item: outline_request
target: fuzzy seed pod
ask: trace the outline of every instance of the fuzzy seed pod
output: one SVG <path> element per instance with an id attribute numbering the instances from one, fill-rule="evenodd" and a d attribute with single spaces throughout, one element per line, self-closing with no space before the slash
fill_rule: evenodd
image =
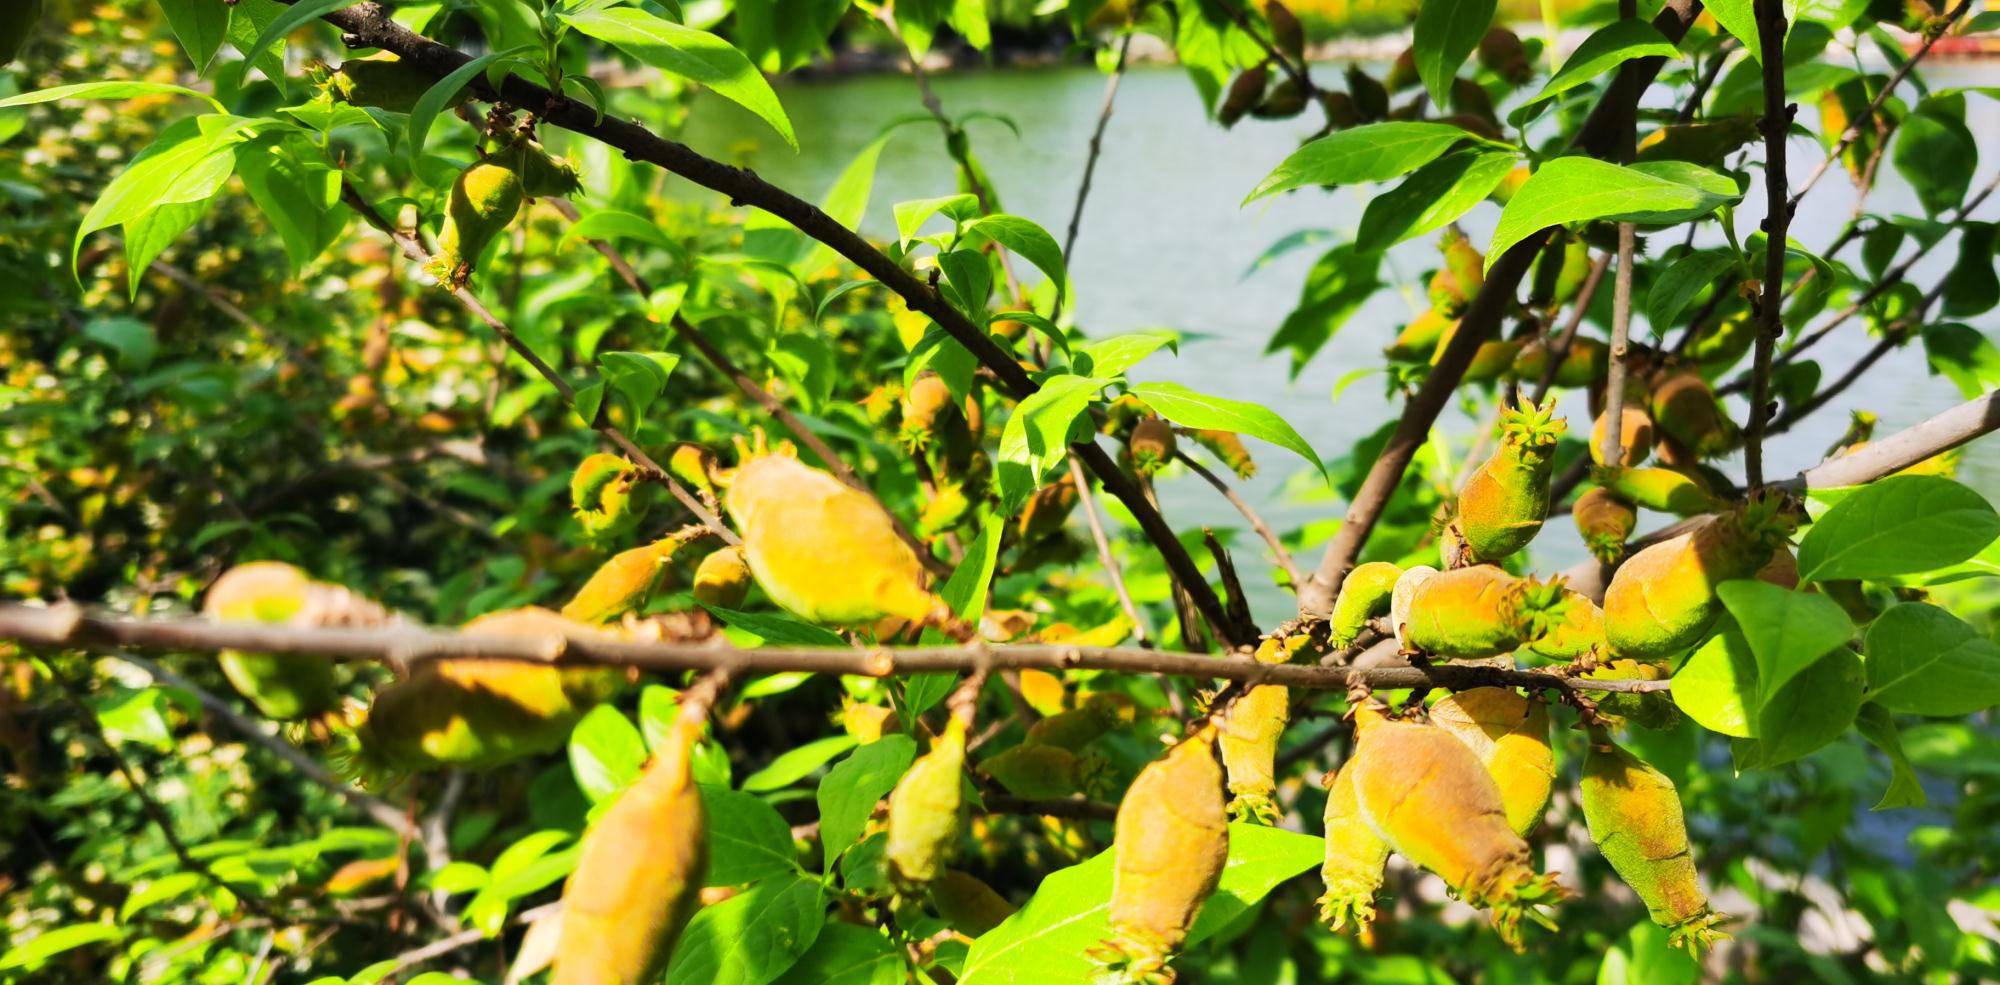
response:
<path id="1" fill-rule="evenodd" d="M 854 703 L 843 708 L 840 719 L 844 731 L 861 744 L 867 744 L 878 740 L 893 729 L 896 713 L 890 708 L 875 704 Z"/>
<path id="2" fill-rule="evenodd" d="M 1222 101 L 1215 111 L 1217 121 L 1226 128 L 1232 126 L 1261 101 L 1269 81 L 1269 70 L 1263 65 L 1258 65 L 1241 72 L 1231 83 Z"/>
<path id="3" fill-rule="evenodd" d="M 1219 744 L 1231 797 L 1228 808 L 1232 816 L 1239 820 L 1269 825 L 1275 821 L 1278 810 L 1273 798 L 1276 791 L 1276 752 L 1289 718 L 1289 689 L 1281 685 L 1259 685 L 1249 689 L 1230 704 L 1224 714 L 1219 736 Z"/>
<path id="4" fill-rule="evenodd" d="M 1486 657 L 1508 652 L 1540 634 L 1547 611 L 1560 601 L 1560 585 L 1517 578 L 1492 565 L 1479 565 L 1438 573 L 1423 580 L 1412 595 L 1410 623 L 1403 630 L 1407 645 L 1433 655 L 1457 658 Z"/>
<path id="5" fill-rule="evenodd" d="M 717 466 L 715 455 L 711 450 L 698 444 L 683 442 L 675 446 L 670 454 L 667 467 L 670 474 L 684 483 L 711 497 L 716 495 L 713 479 Z"/>
<path id="6" fill-rule="evenodd" d="M 1537 908 L 1564 895 L 1552 876 L 1536 873 L 1528 846 L 1510 825 L 1502 793 L 1474 752 L 1452 734 L 1433 726 L 1387 720 L 1378 709 L 1365 706 L 1357 712 L 1357 749 L 1347 768 L 1353 770 L 1357 800 L 1366 819 L 1395 851 L 1444 879 L 1458 897 L 1470 905 L 1490 909 L 1495 927 L 1508 945 L 1520 948 L 1519 923 L 1524 916 L 1547 924 Z"/>
<path id="7" fill-rule="evenodd" d="M 439 81 L 439 77 L 392 55 L 383 55 L 344 62 L 327 81 L 327 88 L 336 100 L 357 106 L 370 107 L 406 114 L 412 112 L 420 98 Z M 446 110 L 462 105 L 472 97 L 469 89 L 462 89 L 448 103 Z"/>
<path id="8" fill-rule="evenodd" d="M 0 67 L 10 64 L 17 58 L 38 25 L 44 11 L 44 0 L 23 0 L 10 5 L 10 9 L 0 15 Z"/>
<path id="9" fill-rule="evenodd" d="M 1347 90 L 1364 122 L 1373 122 L 1385 119 L 1389 112 L 1390 92 L 1383 82 L 1370 75 L 1357 64 L 1350 63 L 1344 74 Z"/>
<path id="10" fill-rule="evenodd" d="M 1453 274 L 1454 281 L 1463 292 L 1468 300 L 1484 286 L 1484 258 L 1478 250 L 1472 246 L 1468 238 L 1454 226 L 1447 226 L 1440 238 L 1439 247 L 1444 259 L 1446 269 Z"/>
<path id="11" fill-rule="evenodd" d="M 982 760 L 978 769 L 1016 796 L 1032 799 L 1062 799 L 1082 792 L 1086 784 L 1086 773 L 1093 769 L 1075 750 L 1060 745 L 1026 741 Z"/>
<path id="12" fill-rule="evenodd" d="M 741 530 L 744 554 L 758 583 L 782 608 L 811 621 L 838 624 L 865 623 L 888 615 L 920 623 L 942 615 L 944 606 L 925 588 L 923 567 L 913 551 L 897 536 L 891 518 L 873 498 L 789 457 L 775 454 L 758 457 L 740 467 L 728 491 L 727 508 Z"/>
<path id="13" fill-rule="evenodd" d="M 1459 493 L 1457 521 L 1473 559 L 1480 561 L 1499 561 L 1526 546 L 1539 531 L 1548 513 L 1554 447 L 1567 422 L 1554 416 L 1556 401 L 1552 396 L 1540 406 L 1503 410 L 1501 417 L 1502 440 L 1498 449 L 1469 477 Z"/>
<path id="14" fill-rule="evenodd" d="M 1754 344 L 1759 325 L 1746 306 L 1739 306 L 1732 313 L 1706 326 L 1687 348 L 1685 355 L 1700 367 L 1703 373 L 1713 376 L 1720 374 L 1738 363 Z"/>
<path id="15" fill-rule="evenodd" d="M 1190 437 L 1214 454 L 1240 479 L 1249 479 L 1257 473 L 1257 466 L 1239 434 L 1229 431 L 1209 429 L 1199 429 L 1188 432 Z"/>
<path id="16" fill-rule="evenodd" d="M 1228 832 L 1223 790 L 1223 775 L 1215 753 L 1216 729 L 1211 723 L 1141 770 L 1124 795 L 1115 821 L 1114 882 L 1109 914 L 1112 937 L 1095 949 L 1116 980 L 1141 985 L 1166 985 L 1176 978 L 1168 964 L 1184 942 L 1201 907 L 1218 885 L 1228 854 Z"/>
<path id="17" fill-rule="evenodd" d="M 887 855 L 891 877 L 904 884 L 925 884 L 936 878 L 956 849 L 961 823 L 961 796 L 964 777 L 966 723 L 954 715 L 928 751 L 910 767 L 888 798 Z"/>
<path id="18" fill-rule="evenodd" d="M 1539 824 L 1548 807 L 1555 771 L 1549 740 L 1549 720 L 1546 704 L 1523 697 L 1512 689 L 1487 687 L 1458 692 L 1443 698 L 1430 708 L 1431 723 L 1456 737 L 1475 753 L 1499 789 L 1509 826 L 1524 837 Z"/>
<path id="19" fill-rule="evenodd" d="M 1148 416 L 1136 422 L 1128 439 L 1127 448 L 1133 467 L 1140 476 L 1152 476 L 1171 462 L 1177 450 L 1177 439 L 1173 427 L 1161 418 Z"/>
<path id="20" fill-rule="evenodd" d="M 1329 775 L 1328 796 L 1324 814 L 1325 859 L 1320 873 L 1327 891 L 1317 900 L 1323 922 L 1337 932 L 1352 921 L 1358 931 L 1366 931 L 1376 916 L 1375 902 L 1383 884 L 1390 847 L 1359 809 L 1352 763 Z"/>
<path id="21" fill-rule="evenodd" d="M 1388 612 L 1395 587 L 1403 575 L 1403 570 L 1392 563 L 1377 561 L 1357 565 L 1343 580 L 1329 619 L 1329 642 L 1336 648 L 1351 647 L 1370 619 Z"/>
<path id="22" fill-rule="evenodd" d="M 1309 98 L 1304 90 L 1294 78 L 1287 77 L 1280 80 L 1252 110 L 1250 115 L 1262 119 L 1286 119 L 1296 116 L 1306 108 Z"/>
<path id="23" fill-rule="evenodd" d="M 705 605 L 726 609 L 739 609 L 748 595 L 751 584 L 751 574 L 740 547 L 724 547 L 706 555 L 698 565 L 694 576 L 692 590 L 696 600 Z"/>
<path id="24" fill-rule="evenodd" d="M 1567 304 L 1576 298 L 1592 267 L 1588 244 L 1579 236 L 1567 236 L 1559 251 L 1543 253 L 1537 260 L 1530 295 L 1531 302 L 1538 307 L 1559 307 Z"/>
<path id="25" fill-rule="evenodd" d="M 1112 401 L 1105 409 L 1105 422 L 1101 433 L 1121 438 L 1127 435 L 1140 419 L 1151 416 L 1157 416 L 1145 402 L 1133 394 L 1127 393 Z"/>
<path id="26" fill-rule="evenodd" d="M 1670 930 L 1670 943 L 1697 954 L 1715 938 L 1726 936 L 1713 928 L 1725 918 L 1712 910 L 1699 882 L 1677 790 L 1669 778 L 1620 747 L 1599 731 L 1593 733 L 1580 784 L 1581 799 L 1590 835 L 1614 870 L 1640 896 L 1655 923 Z"/>
<path id="27" fill-rule="evenodd" d="M 1390 613 L 1392 631 L 1401 649 L 1410 649 L 1409 632 L 1411 623 L 1415 616 L 1414 605 L 1419 591 L 1433 578 L 1440 574 L 1439 569 L 1426 565 L 1417 565 L 1404 570 L 1397 580 L 1391 596 Z"/>
<path id="28" fill-rule="evenodd" d="M 926 372 L 913 381 L 903 396 L 901 406 L 902 415 L 901 436 L 906 446 L 914 448 L 927 447 L 936 434 L 940 416 L 949 413 L 953 403 L 952 393 L 939 375 Z"/>
<path id="29" fill-rule="evenodd" d="M 1573 505 L 1572 513 L 1574 521 L 1586 545 L 1593 555 L 1606 564 L 1613 564 L 1624 555 L 1626 542 L 1637 525 L 1636 507 L 1607 488 L 1592 487 L 1579 496 Z"/>
<path id="30" fill-rule="evenodd" d="M 568 160 L 551 156 L 539 143 L 524 139 L 514 148 L 524 195 L 533 198 L 566 198 L 581 190 L 580 176 L 575 166 Z"/>
<path id="31" fill-rule="evenodd" d="M 1617 656 L 1650 659 L 1669 658 L 1699 643 L 1724 608 L 1715 591 L 1723 581 L 1753 577 L 1770 560 L 1773 550 L 1784 542 L 1790 531 L 1775 498 L 1763 498 L 1705 520 L 1695 529 L 1637 552 L 1617 569 L 1605 593 L 1603 608 L 1610 651 Z"/>
<path id="32" fill-rule="evenodd" d="M 1015 912 L 1016 908 L 984 881 L 960 870 L 948 869 L 929 884 L 930 899 L 940 915 L 958 932 L 970 938 L 978 938 L 1001 923 Z"/>
<path id="33" fill-rule="evenodd" d="M 1576 592 L 1565 590 L 1560 601 L 1546 615 L 1545 623 L 1547 627 L 1542 634 L 1526 643 L 1520 651 L 1552 662 L 1564 662 L 1577 659 L 1591 653 L 1603 653 L 1607 647 L 1602 610 L 1588 598 Z"/>
<path id="34" fill-rule="evenodd" d="M 1653 422 L 1643 409 L 1626 404 L 1621 410 L 1620 446 L 1621 450 L 1620 465 L 1626 467 L 1636 466 L 1648 456 L 1654 443 Z M 1600 465 L 1604 464 L 1603 458 L 1604 442 L 1607 430 L 1609 409 L 1608 408 L 1595 419 L 1590 439 L 1589 452 L 1592 461 Z"/>
<path id="35" fill-rule="evenodd" d="M 1035 491 L 1024 505 L 1015 522 L 1016 537 L 1021 544 L 1032 545 L 1061 531 L 1079 499 L 1073 476 L 1065 475 L 1056 481 Z"/>
<path id="36" fill-rule="evenodd" d="M 256 562 L 232 567 L 213 583 L 204 599 L 203 614 L 216 621 L 248 621 L 299 626 L 378 626 L 391 619 L 385 609 L 338 586 L 316 582 L 291 565 L 275 562 Z M 234 688 L 268 718 L 278 721 L 299 720 L 334 710 L 339 704 L 333 661 L 325 657 L 249 653 L 231 650 L 220 653 L 217 661 Z"/>
<path id="37" fill-rule="evenodd" d="M 1434 307 L 1420 314 L 1405 326 L 1383 353 L 1393 361 L 1418 362 L 1430 359 L 1451 330 L 1455 329 L 1457 322 Z"/>
<path id="38" fill-rule="evenodd" d="M 487 248 L 514 220 L 523 202 L 524 194 L 520 175 L 510 162 L 485 160 L 468 167 L 454 183 L 447 205 L 445 219 L 438 236 L 438 250 L 425 269 L 447 287 L 456 288 L 462 286 Z"/>
<path id="39" fill-rule="evenodd" d="M 1459 284 L 1450 267 L 1445 265 L 1433 273 L 1427 285 L 1427 297 L 1433 307 L 1442 314 L 1455 319 L 1461 317 L 1470 299 L 1470 295 Z"/>
<path id="40" fill-rule="evenodd" d="M 577 863 L 564 889 L 561 927 L 550 985 L 648 985 L 658 980 L 686 923 L 697 908 L 708 865 L 706 821 L 700 796 L 691 771 L 691 754 L 701 735 L 702 717 L 684 709 L 638 779 L 592 824 L 581 843 Z"/>
<path id="41" fill-rule="evenodd" d="M 1704 458 L 1719 455 L 1736 446 L 1740 439 L 1737 427 L 1729 418 L 1706 381 L 1696 372 L 1678 372 L 1665 376 L 1654 383 L 1650 411 L 1656 427 L 1683 447 Z"/>
<path id="42" fill-rule="evenodd" d="M 599 567 L 561 611 L 562 617 L 586 624 L 601 624 L 615 620 L 627 613 L 640 611 L 668 576 L 670 564 L 678 550 L 703 533 L 698 527 L 664 537 L 651 544 L 621 552 Z"/>
<path id="43" fill-rule="evenodd" d="M 1303 26 L 1297 17 L 1279 0 L 1266 0 L 1264 10 L 1271 29 L 1273 45 L 1294 61 L 1303 61 L 1305 48 L 1305 34 Z"/>
<path id="44" fill-rule="evenodd" d="M 1570 347 L 1558 369 L 1554 384 L 1561 387 L 1576 388 L 1592 386 L 1605 378 L 1609 361 L 1609 345 L 1593 338 L 1580 337 L 1572 340 Z"/>
<path id="45" fill-rule="evenodd" d="M 607 453 L 596 453 L 586 457 L 573 474 L 570 485 L 572 508 L 586 535 L 594 540 L 606 540 L 628 533 L 642 518 L 641 512 L 634 509 L 634 493 L 639 481 L 638 469 L 621 456 Z"/>
<path id="46" fill-rule="evenodd" d="M 1495 25 L 1482 37 L 1477 49 L 1477 56 L 1482 65 L 1510 83 L 1518 86 L 1528 81 L 1534 75 L 1534 67 L 1519 36 L 1507 28 Z"/>
<path id="47" fill-rule="evenodd" d="M 1481 344 L 1462 378 L 1465 383 L 1488 383 L 1504 378 L 1513 367 L 1523 343 L 1516 340 L 1493 340 Z"/>
<path id="48" fill-rule="evenodd" d="M 1640 507 L 1686 517 L 1728 508 L 1728 503 L 1715 496 L 1705 484 L 1687 474 L 1666 468 L 1599 468 L 1593 470 L 1592 480 L 1620 499 Z"/>

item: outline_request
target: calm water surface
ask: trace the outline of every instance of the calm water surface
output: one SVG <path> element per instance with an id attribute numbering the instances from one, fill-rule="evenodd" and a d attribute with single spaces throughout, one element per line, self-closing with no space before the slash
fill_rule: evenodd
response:
<path id="1" fill-rule="evenodd" d="M 1285 355 L 1263 355 L 1269 335 L 1294 306 L 1305 274 L 1323 247 L 1301 249 L 1245 275 L 1271 244 L 1297 230 L 1320 229 L 1350 236 L 1373 189 L 1302 192 L 1241 208 L 1242 197 L 1312 129 L 1311 117 L 1278 123 L 1248 121 L 1227 132 L 1205 120 L 1187 76 L 1172 67 L 1141 67 L 1129 72 L 1122 85 L 1070 267 L 1079 323 L 1095 337 L 1157 326 L 1189 334 L 1177 358 L 1164 353 L 1141 365 L 1134 377 L 1175 380 L 1224 396 L 1262 403 L 1286 417 L 1326 459 L 1336 459 L 1398 411 L 1371 378 L 1332 398 L 1335 381 L 1354 368 L 1380 363 L 1379 350 L 1423 301 L 1385 290 L 1368 303 L 1293 381 Z M 1088 68 L 956 73 L 934 78 L 938 96 L 954 116 L 982 110 L 1014 119 L 1021 136 L 990 120 L 970 124 L 973 140 L 1007 211 L 1034 219 L 1062 239 L 1103 92 L 1105 77 Z M 886 124 L 922 110 L 910 79 L 878 76 L 787 85 L 779 91 L 802 145 L 795 155 L 761 123 L 718 99 L 702 103 L 688 137 L 691 145 L 753 166 L 775 183 L 815 198 Z M 1883 434 L 1919 420 L 1960 400 L 1955 387 L 1929 373 L 1919 346 L 1883 359 L 1860 384 L 1779 439 L 1767 452 L 1767 471 L 1782 476 L 1812 465 L 1847 427 L 1847 410 L 1864 407 L 1881 415 Z M 864 230 L 877 238 L 894 237 L 893 202 L 956 193 L 952 169 L 934 126 L 902 128 L 881 161 Z M 1241 492 L 1282 531 L 1337 513 L 1334 503 L 1302 503 L 1283 487 L 1305 464 L 1274 447 L 1255 447 L 1262 470 Z M 1802 203 L 1791 234 L 1810 249 L 1829 245 L 1853 207 L 1854 189 L 1837 168 Z M 1179 473 L 1159 486 L 1164 509 L 1178 527 L 1240 525 L 1238 515 L 1197 477 Z M 1269 624 L 1289 614 L 1290 594 L 1269 586 L 1267 560 L 1252 537 L 1236 549 L 1260 619 Z M 1969 122 L 1985 153 L 1974 187 L 2000 167 L 2000 105 L 1974 96 Z M 2000 440 L 1970 448 L 1960 477 L 1991 497 L 2000 498 Z M 1558 568 L 1585 556 L 1571 524 L 1556 521 L 1533 546 L 1542 565 Z M 1816 348 L 1831 377 L 1872 345 L 1857 320 Z M 1919 213 L 1913 193 L 1885 163 L 1870 209 L 1879 213 Z M 2000 84 L 2000 66 L 1960 63 L 1928 71 L 1933 87 Z M 1387 270 L 1409 276 L 1436 263 L 1428 238 L 1393 249 Z M 1915 281 L 1926 288 L 1951 267 L 1956 250 L 1948 243 L 1916 266 Z M 1799 138 L 1791 144 L 1790 171 L 1797 182 L 1824 156 L 1817 144 Z M 1487 202 L 1461 220 L 1476 243 L 1488 237 L 1500 210 Z M 1753 194 L 1737 214 L 1746 235 L 1762 220 L 1762 196 Z M 1479 424 L 1453 413 L 1443 427 L 1461 440 Z M 1581 396 L 1573 396 L 1572 422 L 1588 420 Z M 1319 551 L 1309 547 L 1297 560 L 1309 570 Z M 2000 219 L 2000 206 L 1989 205 L 1978 218 Z M 1989 315 L 1973 321 L 1982 330 L 1997 324 Z"/>

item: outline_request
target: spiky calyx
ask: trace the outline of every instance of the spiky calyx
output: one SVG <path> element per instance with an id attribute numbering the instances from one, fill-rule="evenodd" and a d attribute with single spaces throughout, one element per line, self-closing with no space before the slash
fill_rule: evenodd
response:
<path id="1" fill-rule="evenodd" d="M 1324 815 L 1325 858 L 1320 872 L 1326 891 L 1317 901 L 1322 920 L 1335 932 L 1352 922 L 1358 931 L 1365 931 L 1374 920 L 1390 848 L 1362 813 L 1357 799 L 1351 767 L 1344 766 L 1336 773 L 1327 774 L 1328 797 Z"/>
<path id="2" fill-rule="evenodd" d="M 1558 400 L 1552 395 L 1540 404 L 1525 403 L 1517 407 L 1503 408 L 1500 415 L 1500 428 L 1503 444 L 1515 446 L 1527 451 L 1547 452 L 1552 449 L 1567 426 L 1566 419 L 1555 416 Z"/>
<path id="3" fill-rule="evenodd" d="M 1551 606 L 1542 616 L 1542 632 L 1526 643 L 1520 652 L 1553 662 L 1560 662 L 1578 659 L 1590 654 L 1604 652 L 1607 647 L 1602 611 L 1594 602 L 1578 593 L 1565 590 L 1560 601 Z"/>
<path id="4" fill-rule="evenodd" d="M 1177 450 L 1177 438 L 1173 426 L 1157 416 L 1147 416 L 1136 421 L 1128 438 L 1127 451 L 1136 474 L 1144 477 L 1153 476 L 1171 462 Z"/>

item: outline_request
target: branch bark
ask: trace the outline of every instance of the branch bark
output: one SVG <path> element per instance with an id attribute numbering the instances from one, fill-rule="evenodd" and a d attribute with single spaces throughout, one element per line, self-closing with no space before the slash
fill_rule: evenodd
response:
<path id="1" fill-rule="evenodd" d="M 1785 98 L 1785 60 L 1781 55 L 1788 25 L 1781 0 L 1755 0 L 1754 10 L 1763 58 L 1764 115 L 1759 124 L 1764 136 L 1767 215 L 1764 221 L 1766 264 L 1757 314 L 1759 327 L 1755 337 L 1749 415 L 1744 434 L 1746 482 L 1752 493 L 1764 485 L 1763 442 L 1770 415 L 1770 383 L 1774 347 L 1784 328 L 1781 321 L 1787 253 L 1787 232 L 1794 202 L 1787 197 L 1787 144 L 1792 111 Z"/>

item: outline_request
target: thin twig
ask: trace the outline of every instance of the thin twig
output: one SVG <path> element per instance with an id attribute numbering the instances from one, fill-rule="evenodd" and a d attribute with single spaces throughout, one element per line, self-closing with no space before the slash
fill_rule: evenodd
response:
<path id="1" fill-rule="evenodd" d="M 1636 224 L 1627 222 L 1618 224 L 1617 265 L 1614 283 L 1613 320 L 1605 392 L 1605 431 L 1601 452 L 1603 460 L 1608 466 L 1623 462 L 1623 416 L 1629 360 L 1633 273 L 1636 239 Z"/>
<path id="2" fill-rule="evenodd" d="M 1090 492 L 1088 479 L 1079 462 L 1072 458 L 1070 462 L 1071 476 L 1079 491 L 1079 499 L 1101 563 L 1122 609 L 1133 627 L 1134 638 L 1140 647 L 1150 648 L 1152 644 L 1150 629 L 1133 600 L 1123 577 L 1121 566 L 1113 554 L 1106 530 L 1095 499 Z"/>
<path id="3" fill-rule="evenodd" d="M 1202 478 L 1235 507 L 1272 552 L 1275 561 L 1286 574 L 1295 592 L 1302 581 L 1302 576 L 1293 558 L 1269 524 L 1230 486 L 1212 471 L 1183 451 L 1176 451 L 1176 458 Z"/>
<path id="4" fill-rule="evenodd" d="M 1065 258 L 1071 258 L 1080 228 L 1080 223 L 1091 188 L 1095 169 L 1101 154 L 1103 139 L 1114 109 L 1116 97 L 1125 69 L 1133 34 L 1128 32 L 1121 39 L 1116 63 L 1107 80 L 1097 120 L 1088 143 L 1088 150 L 1067 228 L 1062 252 Z"/>
<path id="5" fill-rule="evenodd" d="M 1774 347 L 1784 328 L 1781 321 L 1789 220 L 1795 199 L 1788 201 L 1786 163 L 1788 138 L 1792 112 L 1785 97 L 1785 60 L 1781 55 L 1788 24 L 1781 0 L 1755 0 L 1754 10 L 1763 57 L 1764 116 L 1759 125 L 1765 135 L 1765 175 L 1767 215 L 1764 221 L 1766 264 L 1757 315 L 1759 326 L 1755 336 L 1749 416 L 1744 433 L 1746 484 L 1753 493 L 1764 484 L 1763 442 L 1770 415 L 1770 382 Z"/>

